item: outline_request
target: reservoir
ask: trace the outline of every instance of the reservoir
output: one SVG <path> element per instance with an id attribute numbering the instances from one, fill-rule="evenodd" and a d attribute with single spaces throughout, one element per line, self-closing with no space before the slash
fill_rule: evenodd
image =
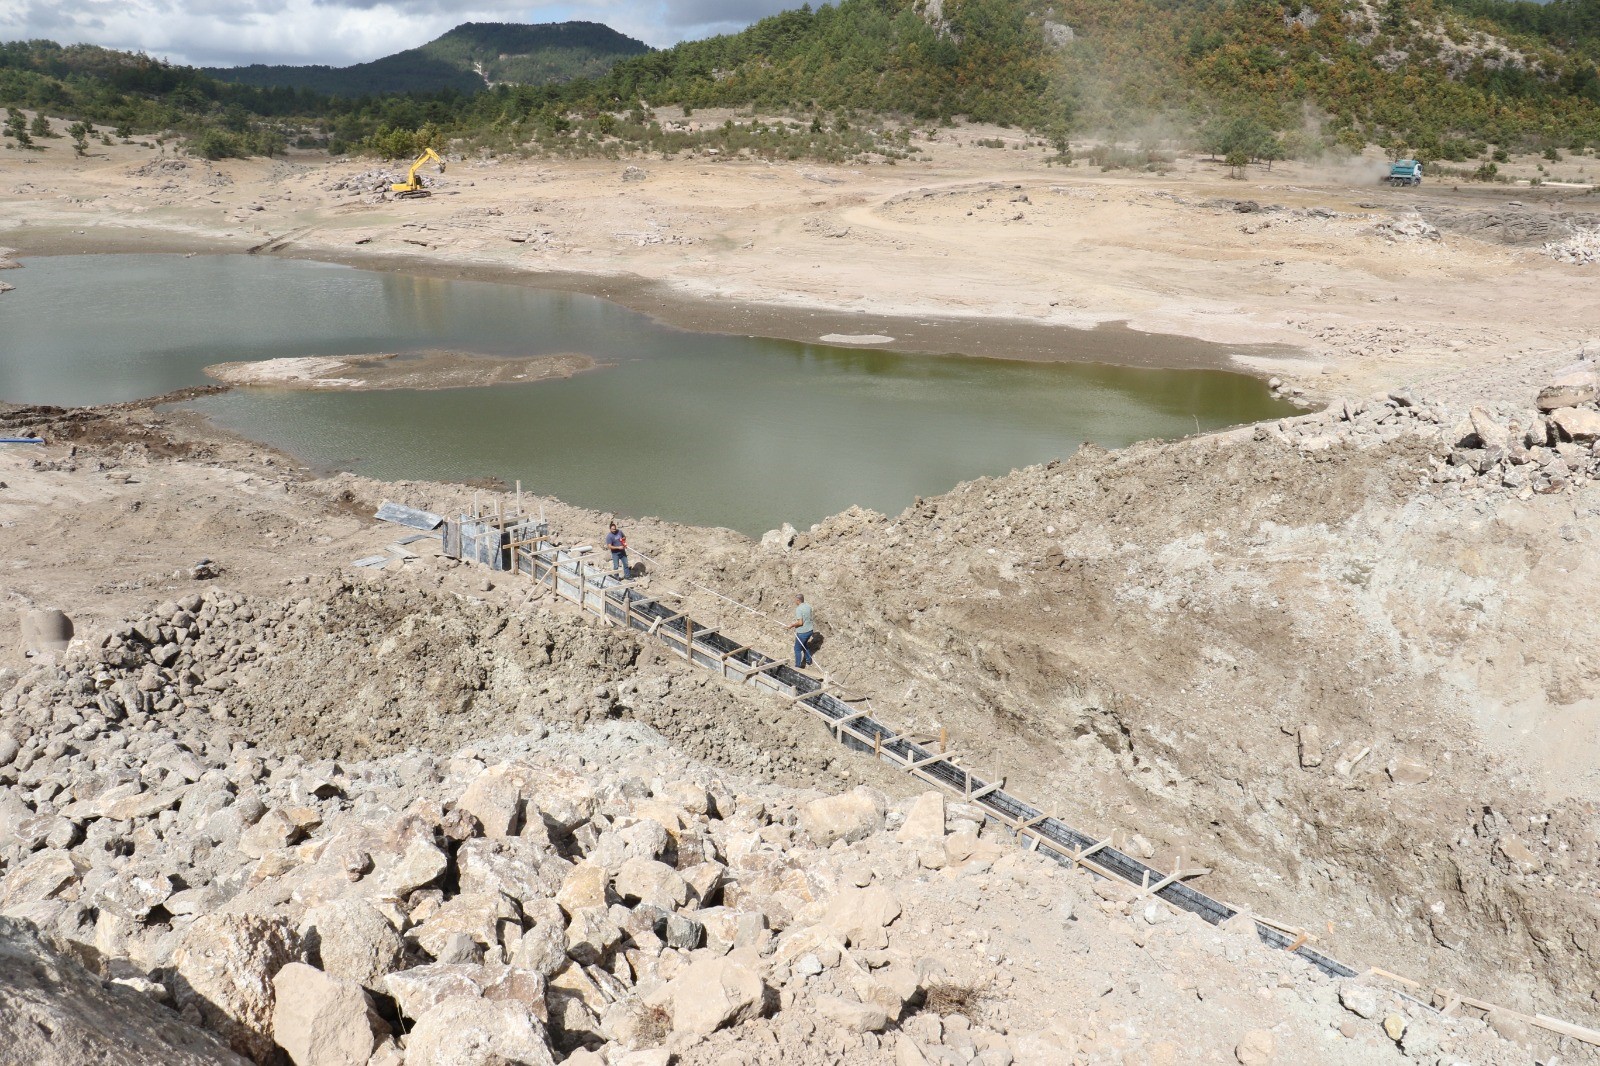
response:
<path id="1" fill-rule="evenodd" d="M 521 479 L 524 489 L 600 510 L 736 529 L 754 536 L 787 520 L 801 528 L 855 503 L 892 514 L 961 481 L 1070 455 L 1085 440 L 1113 449 L 1141 439 L 1174 437 L 1293 413 L 1255 378 L 1223 371 L 1138 369 L 1094 363 L 980 359 L 684 331 L 599 298 L 511 284 L 438 279 L 310 262 L 241 256 L 95 255 L 34 258 L 7 279 L 18 288 L 0 297 L 0 401 L 76 405 L 130 400 L 211 382 L 202 369 L 214 363 L 302 356 L 447 350 L 487 356 L 586 355 L 603 365 L 565 379 L 430 391 L 314 392 L 246 387 L 190 404 L 222 427 L 285 450 L 313 466 L 397 479 Z"/>

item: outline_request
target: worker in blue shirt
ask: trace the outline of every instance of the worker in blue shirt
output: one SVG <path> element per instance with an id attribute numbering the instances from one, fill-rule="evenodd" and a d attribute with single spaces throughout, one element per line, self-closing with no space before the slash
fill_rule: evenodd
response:
<path id="1" fill-rule="evenodd" d="M 625 536 L 614 521 L 609 524 L 609 530 L 604 539 L 605 545 L 610 549 L 613 573 L 619 571 L 626 577 L 630 573 L 627 555 L 627 542 Z"/>
<path id="2" fill-rule="evenodd" d="M 811 606 L 806 603 L 803 595 L 796 593 L 793 599 L 796 605 L 794 621 L 790 622 L 786 628 L 795 629 L 794 664 L 797 669 L 815 662 L 811 653 L 810 643 L 814 632 Z"/>

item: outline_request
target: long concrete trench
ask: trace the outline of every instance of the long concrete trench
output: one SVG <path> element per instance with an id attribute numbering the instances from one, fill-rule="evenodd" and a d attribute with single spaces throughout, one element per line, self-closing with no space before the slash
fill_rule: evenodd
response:
<path id="1" fill-rule="evenodd" d="M 1244 913 L 1263 943 L 1297 957 L 1330 978 L 1348 978 L 1373 974 L 1404 986 L 1395 990 L 1424 1008 L 1438 1011 L 1439 1007 L 1418 997 L 1424 986 L 1382 969 L 1354 967 L 1312 947 L 1310 934 L 1241 910 L 1193 888 L 1183 879 L 1209 871 L 1198 869 L 1165 873 L 1035 807 L 1003 788 L 1003 780 L 984 780 L 956 762 L 957 754 L 907 736 L 864 709 L 857 709 L 821 681 L 693 619 L 662 600 L 587 562 L 582 556 L 558 544 L 545 524 L 517 516 L 464 516 L 442 523 L 444 553 L 498 570 L 523 574 L 585 614 L 654 638 L 688 661 L 731 681 L 768 690 L 817 716 L 839 742 L 853 751 L 874 757 L 979 808 L 988 818 L 1010 830 L 1021 846 L 1048 856 L 1065 867 L 1079 867 L 1218 926 Z M 1600 1047 L 1600 1032 L 1546 1016 L 1510 1012 L 1549 1032 Z M 1440 988 L 1433 994 L 1447 1005 L 1466 1004 L 1483 1011 L 1503 1008 Z"/>

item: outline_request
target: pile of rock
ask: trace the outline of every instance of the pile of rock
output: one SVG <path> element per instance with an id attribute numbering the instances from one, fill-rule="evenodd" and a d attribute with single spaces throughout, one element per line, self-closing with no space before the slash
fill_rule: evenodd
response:
<path id="1" fill-rule="evenodd" d="M 610 721 L 579 733 L 486 726 L 487 739 L 444 756 L 417 750 L 357 762 L 282 753 L 216 710 L 257 669 L 269 686 L 299 646 L 278 631 L 323 608 L 307 598 L 271 607 L 217 589 L 169 603 L 20 677 L 0 680 L 0 913 L 60 939 L 123 999 L 135 992 L 177 1014 L 127 1013 L 141 1029 L 113 1036 L 150 1060 L 191 1062 L 207 1045 L 173 1027 L 182 1017 L 258 1064 L 428 1066 L 495 1063 L 662 1066 L 670 1061 L 840 1063 L 1056 1063 L 1157 1055 L 1163 1040 L 1244 1060 L 1401 1062 L 1451 1052 L 1481 1063 L 1519 1061 L 1481 1022 L 1446 1019 L 1368 988 L 1371 1015 L 1340 1005 L 1335 986 L 1260 944 L 1249 921 L 1220 932 L 1121 886 L 1019 850 L 974 808 L 930 793 L 897 803 L 867 787 L 828 797 L 726 778 L 673 752 L 647 727 Z M 0 1039 L 16 1017 L 17 982 L 0 980 Z M 330 691 L 360 686 L 329 662 L 313 664 Z M 78 1021 L 119 1016 L 104 1004 L 71 1012 Z M 385 662 L 411 657 L 399 642 L 377 649 Z M 99 1047 L 91 1033 L 58 1046 L 70 1050 Z M 93 982 L 53 977 L 59 995 Z M 1208 1004 L 1204 1027 L 1192 1021 L 1197 997 Z M 337 633 L 339 617 L 306 623 Z M 368 637 L 344 632 L 352 650 Z"/>
<path id="2" fill-rule="evenodd" d="M 1447 407 L 1427 401 L 1409 390 L 1397 390 L 1361 400 L 1339 399 L 1315 414 L 1258 425 L 1253 432 L 1256 440 L 1277 440 L 1291 445 L 1305 453 L 1327 452 L 1337 447 L 1368 447 L 1393 443 L 1401 438 L 1420 436 L 1434 440 L 1442 426 L 1454 421 Z M 1295 402 L 1298 389 L 1283 387 L 1274 389 Z"/>
<path id="3" fill-rule="evenodd" d="M 157 158 L 129 170 L 130 177 L 150 177 L 168 178 L 184 175 L 190 169 L 187 161 L 175 158 Z"/>
<path id="4" fill-rule="evenodd" d="M 1543 253 L 1559 262 L 1577 265 L 1591 265 L 1600 263 L 1600 228 L 1575 232 L 1572 236 L 1545 244 L 1542 249 Z"/>
<path id="5" fill-rule="evenodd" d="M 1583 360 L 1558 371 L 1537 395 L 1534 410 L 1515 413 L 1504 420 L 1484 407 L 1472 407 L 1467 421 L 1454 427 L 1448 465 L 1435 471 L 1435 480 L 1489 479 L 1527 499 L 1536 493 L 1557 493 L 1600 476 L 1600 410 L 1596 410 L 1600 392 L 1600 377 L 1593 362 Z"/>
<path id="6" fill-rule="evenodd" d="M 1376 224 L 1375 233 L 1380 237 L 1392 243 L 1404 243 L 1422 241 L 1441 241 L 1440 230 L 1419 215 L 1414 214 L 1383 220 Z"/>
<path id="7" fill-rule="evenodd" d="M 331 192 L 341 192 L 362 197 L 363 202 L 374 203 L 386 199 L 393 185 L 404 183 L 407 179 L 406 171 L 398 171 L 387 168 L 374 168 L 333 181 L 323 187 Z M 433 174 L 425 174 L 419 171 L 418 180 L 425 189 L 435 189 L 441 186 L 443 180 Z"/>

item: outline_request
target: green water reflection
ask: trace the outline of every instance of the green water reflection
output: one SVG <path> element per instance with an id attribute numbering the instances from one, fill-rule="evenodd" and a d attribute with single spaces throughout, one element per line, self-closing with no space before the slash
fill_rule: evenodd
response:
<path id="1" fill-rule="evenodd" d="M 894 513 L 919 495 L 943 493 L 959 481 L 1063 456 L 1087 439 L 1108 447 L 1266 418 L 1284 413 L 1259 382 L 1242 375 L 915 355 L 685 332 L 595 298 L 505 285 L 432 279 L 289 261 L 237 257 L 93 256 L 29 260 L 24 284 L 0 300 L 0 399 L 78 404 L 129 399 L 205 382 L 200 368 L 222 360 L 440 348 L 495 354 L 586 353 L 613 366 L 564 381 L 433 392 L 316 393 L 238 390 L 193 404 L 221 425 L 292 452 L 310 463 L 388 478 L 453 480 L 497 476 L 580 505 L 759 533 L 788 519 L 800 527 L 856 503 Z"/>

